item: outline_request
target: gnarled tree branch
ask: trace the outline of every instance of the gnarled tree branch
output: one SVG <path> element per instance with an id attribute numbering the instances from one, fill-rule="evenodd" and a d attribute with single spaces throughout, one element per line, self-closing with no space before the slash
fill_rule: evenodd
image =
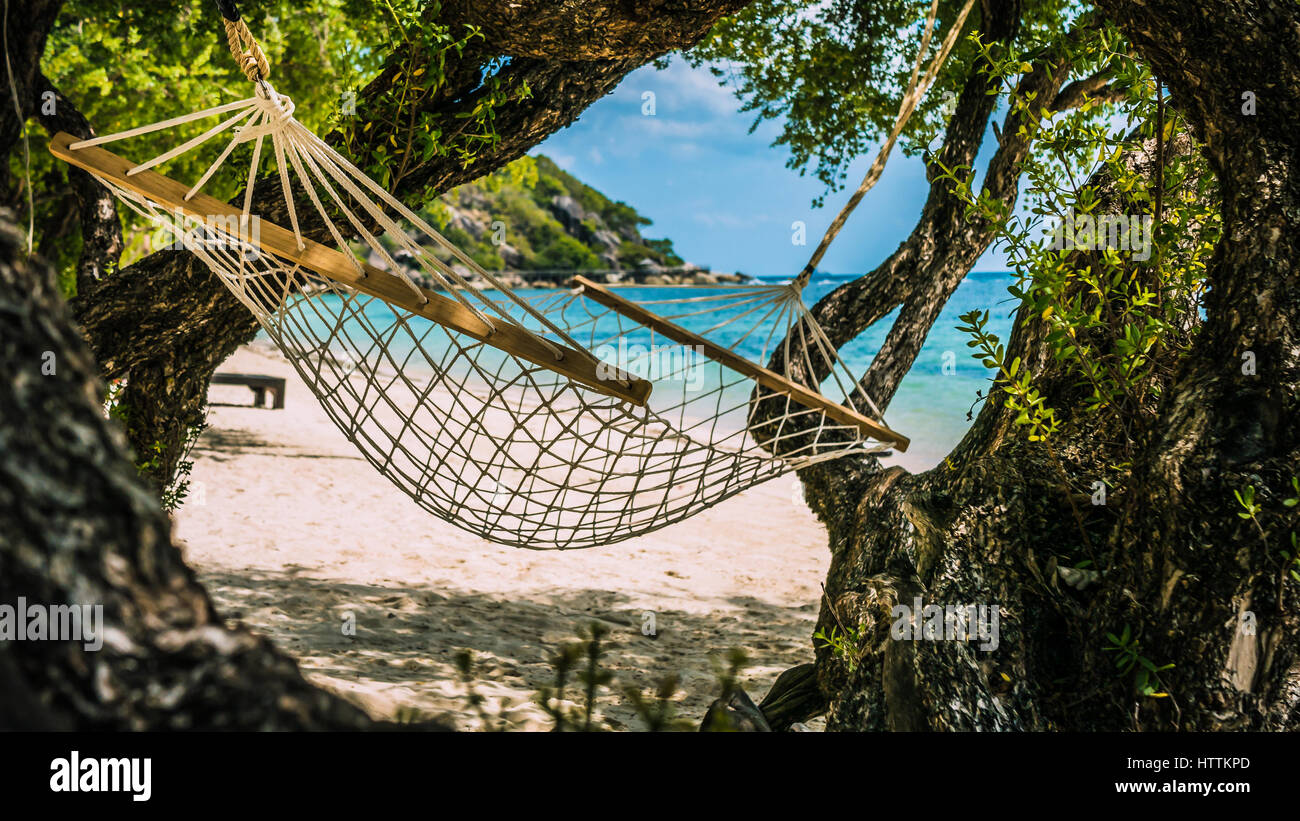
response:
<path id="1" fill-rule="evenodd" d="M 76 272 L 77 293 L 87 293 L 101 279 L 115 270 L 123 249 L 122 230 L 116 207 L 116 201 L 111 192 L 91 175 L 81 169 L 69 166 L 67 172 L 69 185 L 76 197 L 82 241 L 82 249 Z M 39 100 L 37 111 L 42 125 L 49 133 L 66 132 L 85 139 L 95 136 L 90 124 L 71 102 L 54 87 L 44 75 L 40 74 L 37 79 L 34 94 Z M 47 109 L 45 97 L 51 95 L 52 110 Z"/>

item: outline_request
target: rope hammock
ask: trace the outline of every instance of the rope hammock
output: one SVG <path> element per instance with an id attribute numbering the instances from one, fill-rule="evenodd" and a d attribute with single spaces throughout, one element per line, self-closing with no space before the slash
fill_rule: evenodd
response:
<path id="1" fill-rule="evenodd" d="M 269 85 L 267 59 L 230 3 L 220 3 L 232 52 L 255 89 L 253 97 L 87 141 L 58 133 L 50 144 L 54 155 L 93 174 L 129 208 L 184 243 L 254 315 L 342 432 L 378 471 L 433 515 L 497 543 L 535 549 L 576 548 L 610 544 L 683 520 L 754 485 L 821 461 L 908 447 L 908 439 L 888 428 L 800 297 L 808 276 L 787 284 L 659 288 L 611 287 L 576 276 L 568 289 L 518 295 L 294 118 L 294 103 Z M 138 163 L 103 149 L 103 145 L 211 120 L 218 122 L 156 157 Z M 241 209 L 202 193 L 202 188 L 240 145 L 252 144 Z M 153 170 L 221 136 L 225 150 L 191 186 Z M 265 157 L 281 190 L 289 226 L 278 225 L 251 210 Z M 779 372 L 759 366 L 774 358 L 784 364 Z M 916 71 L 906 99 L 918 96 Z M 333 245 L 313 241 L 304 225 Z M 804 384 L 805 374 L 815 374 L 820 384 Z M 924 38 L 935 24 L 933 5 Z"/>

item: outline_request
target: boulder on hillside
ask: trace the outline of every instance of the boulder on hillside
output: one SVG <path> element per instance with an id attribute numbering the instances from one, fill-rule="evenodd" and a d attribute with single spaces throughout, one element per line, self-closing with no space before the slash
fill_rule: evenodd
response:
<path id="1" fill-rule="evenodd" d="M 458 211 L 454 213 L 450 221 L 449 225 L 462 231 L 477 240 L 481 240 L 488 233 L 488 227 L 470 214 Z"/>
<path id="2" fill-rule="evenodd" d="M 383 271 L 389 271 L 390 267 L 388 263 L 385 259 L 378 251 L 371 249 L 368 253 L 365 261 L 367 265 Z"/>
<path id="3" fill-rule="evenodd" d="M 460 188 L 458 197 L 460 204 L 468 208 L 480 210 L 490 211 L 492 207 L 493 202 L 489 196 L 472 184 Z"/>
<path id="4" fill-rule="evenodd" d="M 495 250 L 507 267 L 517 269 L 522 267 L 525 261 L 523 253 L 513 246 L 508 243 L 502 243 L 499 245 L 495 246 Z"/>
<path id="5" fill-rule="evenodd" d="M 418 268 L 419 264 L 412 253 L 404 248 L 392 252 L 392 258 L 397 264 L 405 269 L 409 270 Z"/>
<path id="6" fill-rule="evenodd" d="M 594 237 L 595 242 L 605 247 L 610 252 L 616 254 L 621 247 L 623 240 L 614 232 L 606 229 L 595 232 Z"/>
<path id="7" fill-rule="evenodd" d="M 556 195 L 551 202 L 551 211 L 570 234 L 579 235 L 580 232 L 588 233 L 584 221 L 588 219 L 588 215 L 579 203 L 571 197 Z"/>

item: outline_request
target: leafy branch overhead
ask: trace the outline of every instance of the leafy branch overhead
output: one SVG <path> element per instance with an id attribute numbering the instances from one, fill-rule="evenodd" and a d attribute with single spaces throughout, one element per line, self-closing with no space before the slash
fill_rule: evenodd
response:
<path id="1" fill-rule="evenodd" d="M 811 5 L 793 0 L 758 0 L 717 25 L 707 39 L 686 54 L 695 66 L 706 66 L 733 89 L 754 118 L 752 130 L 771 123 L 779 130 L 773 144 L 790 150 L 788 166 L 802 174 L 811 171 L 831 194 L 846 185 L 850 165 L 877 145 L 892 126 L 924 29 L 926 3 L 909 0 L 836 0 Z M 950 122 L 956 100 L 981 57 L 978 44 L 967 36 L 979 32 L 986 43 L 1001 40 L 1011 25 L 1020 25 L 1022 42 L 1041 45 L 1059 37 L 1079 14 L 1073 3 L 1053 0 L 1025 4 L 1021 20 L 1013 21 L 1009 15 L 984 21 L 972 14 L 965 32 L 903 133 L 905 152 L 921 154 Z M 964 3 L 946 0 L 941 3 L 935 41 L 942 39 Z"/>

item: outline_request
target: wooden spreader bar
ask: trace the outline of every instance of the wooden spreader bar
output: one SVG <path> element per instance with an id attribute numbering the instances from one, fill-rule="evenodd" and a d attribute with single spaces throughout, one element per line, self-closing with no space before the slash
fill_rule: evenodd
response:
<path id="1" fill-rule="evenodd" d="M 420 291 L 429 300 L 424 304 L 403 279 L 361 262 L 367 276 L 359 275 L 352 259 L 341 252 L 304 238 L 304 249 L 299 251 L 294 233 L 260 217 L 257 242 L 261 250 L 299 264 L 323 276 L 476 339 L 485 344 L 555 372 L 607 395 L 644 407 L 652 388 L 652 383 L 618 370 L 612 378 L 602 378 L 597 362 L 588 354 L 554 343 L 564 356 L 560 360 L 537 336 L 517 324 L 494 316 L 495 332 L 476 313 L 458 301 L 421 287 Z M 137 164 L 99 147 L 69 148 L 78 138 L 61 131 L 52 138 L 49 151 L 56 157 L 166 207 L 205 221 L 211 218 L 240 218 L 241 210 L 200 192 L 188 200 L 184 199 L 190 187 L 150 170 L 131 175 L 126 172 Z"/>
<path id="2" fill-rule="evenodd" d="M 616 294 L 610 289 L 579 275 L 570 280 L 571 287 L 581 287 L 588 298 L 680 344 L 694 346 L 706 356 L 730 369 L 749 377 L 765 388 L 784 395 L 809 408 L 823 412 L 827 416 L 845 425 L 855 426 L 876 440 L 893 444 L 897 450 L 905 452 L 910 444 L 910 439 L 851 409 L 827 399 L 820 394 L 794 382 L 735 353 L 675 324 Z"/>

